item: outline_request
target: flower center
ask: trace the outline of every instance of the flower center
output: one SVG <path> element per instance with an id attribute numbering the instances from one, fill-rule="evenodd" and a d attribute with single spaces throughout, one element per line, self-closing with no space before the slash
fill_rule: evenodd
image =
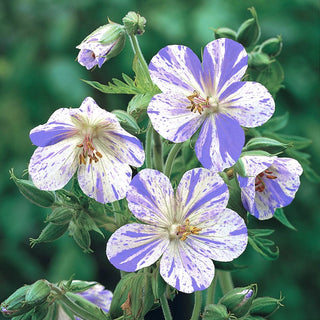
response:
<path id="1" fill-rule="evenodd" d="M 200 94 L 198 91 L 194 90 L 193 94 L 192 94 L 186 97 L 190 101 L 190 105 L 186 107 L 191 110 L 189 111 L 194 112 L 194 113 L 199 112 L 201 115 L 204 110 L 205 109 L 209 109 L 213 112 L 218 112 L 219 110 L 219 102 L 215 99 L 208 96 L 204 99 Z"/>
<path id="2" fill-rule="evenodd" d="M 188 218 L 183 225 L 172 225 L 171 229 L 170 227 L 169 235 L 171 239 L 180 239 L 181 241 L 185 241 L 190 234 L 199 234 L 199 233 L 202 229 L 197 227 L 191 226 Z"/>
<path id="3" fill-rule="evenodd" d="M 255 191 L 259 192 L 263 192 L 265 189 L 265 182 L 262 180 L 265 178 L 271 179 L 275 179 L 277 178 L 270 169 L 268 169 L 258 174 L 255 179 Z"/>
<path id="4" fill-rule="evenodd" d="M 86 164 L 87 160 L 88 157 L 89 159 L 89 163 L 92 164 L 93 160 L 95 163 L 99 161 L 99 158 L 102 158 L 102 154 L 98 151 L 96 149 L 94 146 L 92 141 L 92 137 L 88 134 L 86 134 L 82 143 L 76 146 L 82 148 L 82 153 L 80 153 L 79 158 L 79 163 L 82 164 Z"/>

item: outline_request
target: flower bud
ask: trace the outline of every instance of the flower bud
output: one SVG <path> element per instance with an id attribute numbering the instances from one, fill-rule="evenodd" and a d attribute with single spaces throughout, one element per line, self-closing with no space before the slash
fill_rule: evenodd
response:
<path id="1" fill-rule="evenodd" d="M 38 238 L 36 239 L 30 238 L 30 243 L 31 247 L 41 242 L 51 242 L 59 238 L 67 231 L 69 224 L 60 225 L 54 224 L 50 222 L 46 226 L 41 232 Z"/>
<path id="2" fill-rule="evenodd" d="M 236 40 L 242 44 L 246 48 L 254 46 L 257 42 L 259 40 L 261 31 L 260 30 L 260 26 L 258 20 L 257 14 L 254 8 L 254 7 L 248 9 L 251 13 L 253 18 L 251 18 L 242 23 L 237 32 L 237 35 Z"/>
<path id="3" fill-rule="evenodd" d="M 279 299 L 271 297 L 262 297 L 254 300 L 251 307 L 249 311 L 250 315 L 255 316 L 267 317 L 269 316 L 277 310 L 281 306 L 283 306 L 281 302 L 282 302 L 284 298 L 279 297 Z"/>
<path id="4" fill-rule="evenodd" d="M 64 207 L 59 207 L 53 210 L 53 211 L 46 220 L 46 222 L 51 222 L 51 223 L 59 225 L 63 225 L 69 223 L 72 218 L 74 214 L 74 210 L 70 208 Z"/>
<path id="5" fill-rule="evenodd" d="M 249 140 L 245 147 L 245 150 L 249 151 L 254 150 L 262 150 L 267 152 L 271 154 L 276 154 L 281 152 L 285 150 L 289 145 L 270 138 L 262 137 L 256 137 Z"/>
<path id="6" fill-rule="evenodd" d="M 86 38 L 76 48 L 80 49 L 77 59 L 79 63 L 87 68 L 88 70 L 92 68 L 97 65 L 100 69 L 104 62 L 117 55 L 121 52 L 124 47 L 125 43 L 126 36 L 124 27 L 122 25 L 109 21 L 109 23 L 97 29 Z"/>
<path id="7" fill-rule="evenodd" d="M 142 122 L 143 120 L 147 118 L 147 108 L 153 95 L 153 93 L 146 93 L 142 94 L 138 94 L 133 97 L 130 101 L 128 105 L 128 109 L 127 110 L 130 115 L 133 116 L 138 123 Z"/>
<path id="8" fill-rule="evenodd" d="M 115 114 L 121 125 L 125 130 L 134 135 L 140 133 L 140 129 L 136 121 L 130 114 L 123 110 L 113 110 L 112 113 Z"/>
<path id="9" fill-rule="evenodd" d="M 44 302 L 49 295 L 51 291 L 51 290 L 46 280 L 38 280 L 30 286 L 25 296 L 25 301 L 28 305 L 33 306 L 39 305 L 40 304 Z"/>
<path id="10" fill-rule="evenodd" d="M 251 306 L 256 295 L 257 288 L 256 284 L 245 287 L 241 287 L 233 289 L 222 297 L 219 302 L 220 303 L 226 306 L 229 311 L 233 313 L 236 317 L 241 317 L 245 315 L 248 311 Z"/>
<path id="11" fill-rule="evenodd" d="M 26 285 L 18 289 L 12 294 L 3 302 L 2 302 L 0 307 L 3 314 L 3 315 L 11 317 L 20 315 L 26 313 L 33 307 L 25 303 L 25 296 L 30 287 L 29 285 Z"/>
<path id="12" fill-rule="evenodd" d="M 214 33 L 215 39 L 223 38 L 227 38 L 232 40 L 236 40 L 237 35 L 235 31 L 229 28 L 223 27 L 215 29 L 214 28 Z"/>
<path id="13" fill-rule="evenodd" d="M 229 319 L 229 314 L 227 309 L 226 306 L 225 306 L 221 304 L 209 304 L 211 305 L 207 305 L 204 310 L 203 317 L 204 320 L 225 320 Z"/>
<path id="14" fill-rule="evenodd" d="M 54 204 L 56 197 L 54 192 L 52 191 L 39 190 L 30 180 L 19 179 L 14 175 L 13 170 L 10 170 L 10 175 L 13 180 L 17 186 L 22 195 L 30 201 L 35 204 L 42 207 L 50 207 Z"/>
<path id="15" fill-rule="evenodd" d="M 263 69 L 273 62 L 275 61 L 266 54 L 261 52 L 252 52 L 248 54 L 248 66 L 253 68 L 260 69 L 260 70 Z"/>
<path id="16" fill-rule="evenodd" d="M 130 11 L 122 20 L 126 30 L 127 31 L 129 35 L 140 35 L 144 33 L 145 32 L 144 28 L 146 23 L 146 19 L 143 17 L 139 15 L 141 14 L 131 11 Z"/>
<path id="17" fill-rule="evenodd" d="M 282 40 L 281 36 L 277 36 L 279 37 L 271 38 L 263 42 L 260 47 L 260 52 L 264 53 L 272 57 L 274 57 L 278 56 L 281 52 L 283 43 L 282 44 Z"/>

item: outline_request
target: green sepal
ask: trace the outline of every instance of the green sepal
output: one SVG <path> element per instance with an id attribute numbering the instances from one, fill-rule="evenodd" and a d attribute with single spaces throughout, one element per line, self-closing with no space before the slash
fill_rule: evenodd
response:
<path id="1" fill-rule="evenodd" d="M 281 52 L 283 43 L 282 42 L 282 37 L 280 36 L 272 38 L 271 38 L 267 40 L 262 43 L 259 50 L 264 53 L 272 57 L 274 57 L 278 56 Z"/>
<path id="2" fill-rule="evenodd" d="M 34 239 L 35 238 L 30 238 L 30 243 L 31 247 L 41 242 L 51 242 L 61 237 L 68 229 L 69 224 L 60 225 L 54 224 L 50 222 L 46 226 L 41 232 L 38 238 Z"/>
<path id="3" fill-rule="evenodd" d="M 28 305 L 33 306 L 35 306 L 41 304 L 46 300 L 49 295 L 51 291 L 51 289 L 48 284 L 49 283 L 45 280 L 38 280 L 30 286 L 25 296 L 25 301 Z"/>
<path id="4" fill-rule="evenodd" d="M 284 304 L 280 303 L 285 299 L 280 297 L 279 299 L 271 297 L 261 297 L 254 300 L 251 307 L 249 311 L 250 315 L 256 316 L 267 317 L 268 317 L 281 307 Z"/>
<path id="5" fill-rule="evenodd" d="M 278 208 L 275 210 L 274 217 L 274 218 L 278 220 L 280 222 L 285 226 L 292 230 L 297 231 L 297 230 L 288 220 L 284 212 L 283 208 Z"/>
<path id="6" fill-rule="evenodd" d="M 91 282 L 79 280 L 71 280 L 66 281 L 62 281 L 58 283 L 58 286 L 69 292 L 77 293 L 85 291 L 89 289 L 97 284 L 97 282 Z"/>
<path id="7" fill-rule="evenodd" d="M 42 207 L 50 207 L 54 204 L 56 199 L 55 192 L 51 191 L 47 191 L 38 189 L 33 183 L 33 182 L 29 180 L 19 179 L 14 175 L 13 170 L 12 168 L 9 172 L 10 174 L 10 178 L 14 181 L 22 195 L 30 201 L 35 204 Z"/>
<path id="8" fill-rule="evenodd" d="M 75 213 L 76 212 L 72 209 L 68 207 L 56 207 L 52 212 L 47 218 L 45 221 L 46 223 L 49 222 L 53 223 L 54 224 L 61 225 L 68 224 L 73 217 Z"/>
<path id="9" fill-rule="evenodd" d="M 214 35 L 215 39 L 223 38 L 227 38 L 232 40 L 236 40 L 237 35 L 236 31 L 233 30 L 229 28 L 223 27 L 219 27 L 221 28 L 214 29 Z"/>
<path id="10" fill-rule="evenodd" d="M 237 32 L 237 35 L 236 40 L 242 44 L 245 48 L 248 48 L 253 46 L 257 43 L 260 38 L 261 33 L 260 26 L 258 20 L 257 14 L 254 7 L 248 9 L 253 17 L 249 19 L 242 23 Z"/>
<path id="11" fill-rule="evenodd" d="M 252 248 L 264 257 L 265 259 L 270 260 L 274 260 L 278 259 L 279 255 L 279 249 L 272 240 L 264 238 L 265 237 L 271 235 L 274 231 L 275 230 L 267 229 L 248 229 L 248 242 L 252 247 Z"/>
<path id="12" fill-rule="evenodd" d="M 226 307 L 227 306 L 225 306 L 221 304 L 211 304 L 206 306 L 205 305 L 204 313 L 203 311 L 202 319 L 207 320 L 228 320 L 229 318 L 229 313 Z"/>
<path id="13" fill-rule="evenodd" d="M 12 320 L 31 320 L 32 318 L 33 313 L 34 315 L 34 308 L 30 307 L 28 308 L 32 308 L 28 311 L 23 311 L 23 313 L 19 315 L 17 315 L 13 317 L 12 316 Z"/>
<path id="14" fill-rule="evenodd" d="M 126 30 L 129 35 L 140 35 L 144 33 L 145 32 L 144 27 L 145 29 L 146 19 L 138 13 L 134 12 L 135 11 L 131 11 L 127 13 L 127 14 L 122 20 L 123 23 Z"/>
<path id="15" fill-rule="evenodd" d="M 36 307 L 33 309 L 33 313 L 31 319 L 32 320 L 43 320 L 45 319 L 47 315 L 49 310 L 48 307 L 48 303 L 45 303 L 41 305 Z"/>
<path id="16" fill-rule="evenodd" d="M 235 288 L 224 295 L 219 301 L 219 303 L 225 305 L 229 311 L 237 317 L 241 317 L 245 315 L 248 311 L 252 304 L 257 292 L 257 285 L 253 284 L 245 287 L 239 287 Z"/>
<path id="17" fill-rule="evenodd" d="M 261 52 L 252 52 L 248 54 L 248 66 L 255 69 L 262 70 L 275 61 L 266 54 Z"/>
<path id="18" fill-rule="evenodd" d="M 124 129 L 130 133 L 134 135 L 139 134 L 140 132 L 140 128 L 136 121 L 134 117 L 125 111 L 123 110 L 113 110 L 112 112 L 117 118 L 123 128 Z"/>
<path id="19" fill-rule="evenodd" d="M 271 154 L 275 155 L 280 153 L 290 146 L 288 144 L 280 142 L 277 140 L 265 137 L 256 137 L 251 139 L 247 142 L 247 143 L 244 148 L 245 151 L 260 150 L 265 151 Z"/>

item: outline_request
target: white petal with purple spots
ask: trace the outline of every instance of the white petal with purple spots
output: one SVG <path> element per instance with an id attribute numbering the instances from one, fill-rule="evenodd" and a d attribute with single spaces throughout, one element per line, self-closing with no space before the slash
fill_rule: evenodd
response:
<path id="1" fill-rule="evenodd" d="M 222 114 L 211 114 L 206 119 L 202 127 L 197 141 L 195 145 L 195 151 L 199 160 L 204 167 L 216 171 L 222 171 L 226 168 L 231 167 L 239 159 L 244 143 L 244 132 L 237 121 Z"/>
<path id="2" fill-rule="evenodd" d="M 160 274 L 166 282 L 181 292 L 190 293 L 192 292 L 206 289 L 211 283 L 214 277 L 214 266 L 212 261 L 206 257 L 197 253 L 196 251 L 185 243 L 179 240 L 171 241 L 169 246 L 164 252 L 160 262 Z"/>
<path id="3" fill-rule="evenodd" d="M 128 206 L 130 210 L 138 219 L 156 226 L 165 227 L 169 226 L 172 219 L 175 215 L 176 210 L 175 209 L 174 192 L 169 179 L 162 173 L 156 170 L 148 169 L 141 170 L 132 180 L 127 195 Z"/>
<path id="4" fill-rule="evenodd" d="M 133 272 L 137 270 L 151 265 L 159 259 L 168 246 L 169 242 L 168 233 L 164 230 L 158 227 L 154 226 L 133 223 L 121 227 L 113 233 L 108 242 L 106 251 L 109 261 L 118 269 L 129 272 Z"/>
<path id="5" fill-rule="evenodd" d="M 216 173 L 208 169 L 201 168 L 197 168 L 188 171 L 183 175 L 176 192 L 177 214 L 175 218 L 178 221 L 184 221 L 187 217 L 190 221 L 190 224 L 193 225 L 209 219 L 217 213 L 219 213 L 225 209 L 227 205 L 229 197 L 228 189 L 222 178 Z"/>

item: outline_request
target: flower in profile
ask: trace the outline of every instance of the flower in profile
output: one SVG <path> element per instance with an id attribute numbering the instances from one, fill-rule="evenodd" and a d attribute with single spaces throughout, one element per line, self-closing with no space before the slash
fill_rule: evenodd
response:
<path id="1" fill-rule="evenodd" d="M 79 184 L 83 192 L 87 195 L 102 203 L 111 202 L 124 198 L 130 182 L 132 173 L 130 166 L 141 166 L 144 161 L 144 153 L 142 145 L 138 139 L 122 129 L 115 115 L 100 108 L 92 98 L 87 97 L 78 109 L 61 108 L 53 113 L 46 124 L 38 126 L 30 131 L 30 138 L 32 143 L 38 146 L 31 158 L 29 165 L 29 173 L 35 186 L 42 190 L 58 190 L 65 186 L 77 170 Z"/>
<path id="2" fill-rule="evenodd" d="M 233 165 L 239 158 L 245 141 L 242 127 L 254 127 L 262 125 L 272 116 L 275 106 L 273 98 L 264 86 L 255 82 L 246 82 L 240 81 L 246 72 L 248 56 L 242 45 L 232 40 L 221 38 L 211 42 L 204 48 L 202 64 L 196 55 L 189 48 L 179 45 L 171 45 L 162 49 L 152 59 L 149 65 L 149 71 L 152 79 L 162 92 L 154 96 L 149 105 L 147 112 L 156 131 L 165 138 L 176 143 L 186 141 L 201 127 L 200 133 L 195 146 L 196 155 L 203 166 L 216 171 L 220 171 Z"/>
<path id="3" fill-rule="evenodd" d="M 299 178 L 303 171 L 301 165 L 295 159 L 248 155 L 244 155 L 240 160 L 243 166 L 246 177 L 238 176 L 239 183 L 241 190 L 241 197 L 244 208 L 251 214 L 261 220 L 272 218 L 274 214 L 275 209 L 289 205 L 294 198 L 300 184 Z"/>
<path id="4" fill-rule="evenodd" d="M 77 59 L 79 63 L 87 68 L 88 70 L 92 68 L 97 65 L 100 69 L 104 62 L 117 55 L 121 52 L 124 46 L 126 37 L 125 31 L 124 27 L 119 24 L 109 21 L 109 23 L 97 29 L 84 39 L 81 44 L 75 48 L 80 49 Z"/>
<path id="5" fill-rule="evenodd" d="M 214 265 L 211 259 L 219 261 L 230 261 L 236 258 L 245 250 L 247 243 L 247 228 L 242 218 L 235 212 L 226 208 L 229 197 L 228 188 L 218 174 L 204 168 L 197 168 L 186 172 L 183 176 L 175 193 L 169 179 L 163 174 L 157 170 L 145 169 L 139 172 L 132 180 L 127 194 L 128 206 L 135 217 L 145 224 L 133 223 L 121 227 L 112 235 L 107 244 L 107 256 L 111 263 L 117 268 L 125 271 L 132 272 L 151 265 L 161 257 L 160 264 L 160 274 L 166 282 L 180 291 L 188 293 L 207 288 L 213 279 L 214 275 Z"/>

